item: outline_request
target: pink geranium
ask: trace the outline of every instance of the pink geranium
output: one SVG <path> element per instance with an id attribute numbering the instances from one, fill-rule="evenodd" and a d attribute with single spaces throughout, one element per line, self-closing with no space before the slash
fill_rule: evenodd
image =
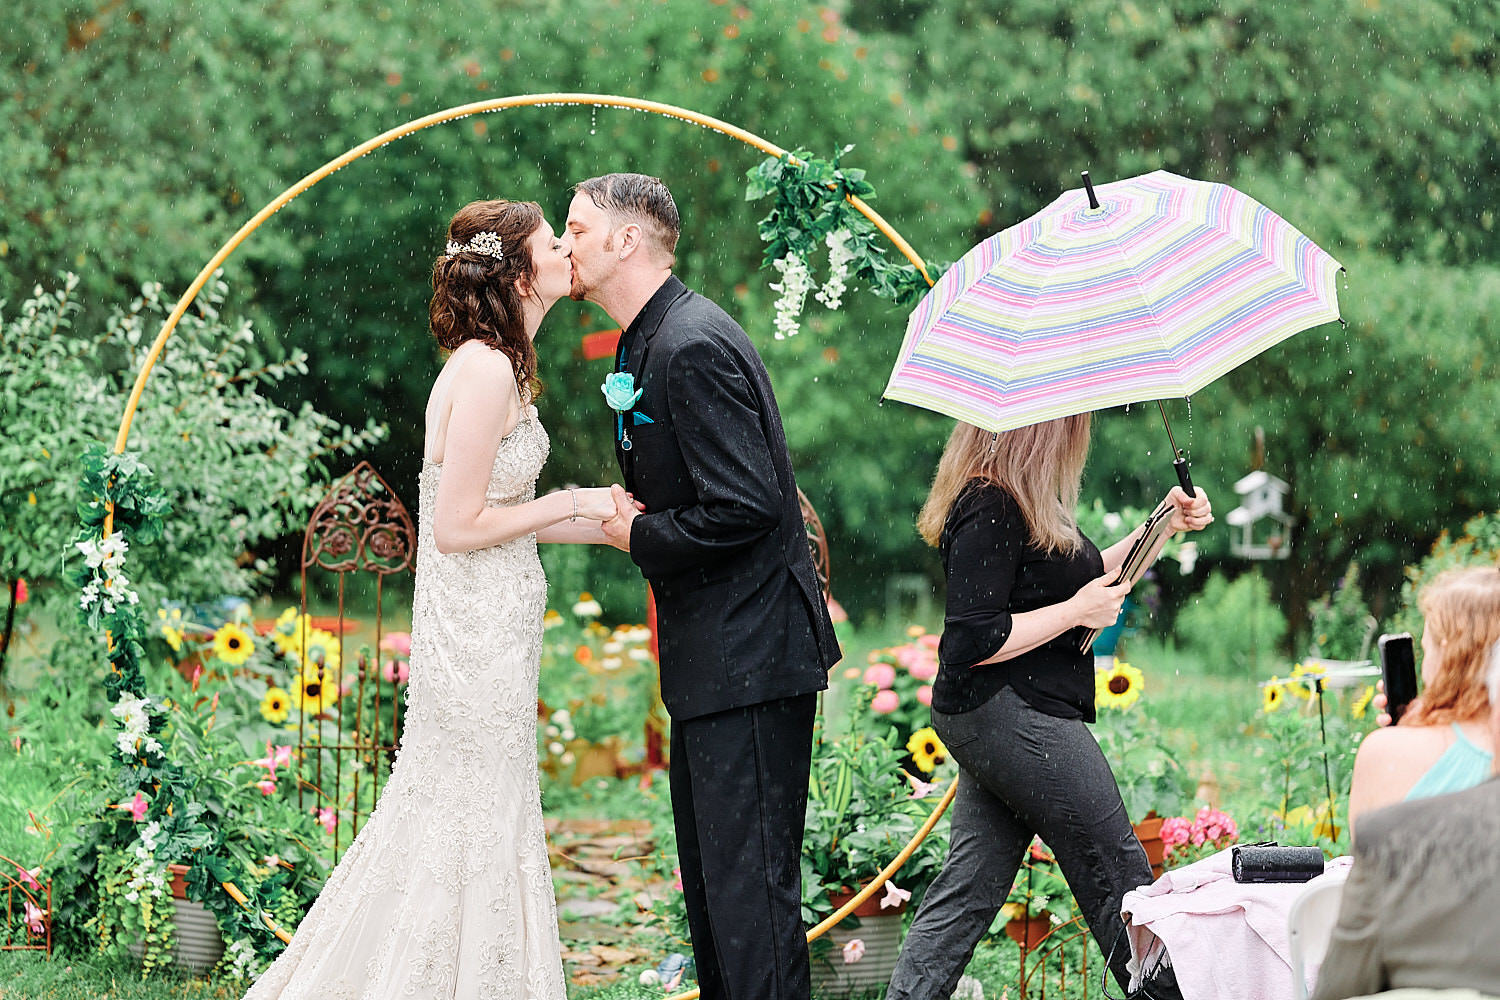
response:
<path id="1" fill-rule="evenodd" d="M 916 697 L 919 702 L 924 705 L 930 706 L 932 702 L 932 695 L 933 689 L 931 685 L 924 685 L 916 691 Z"/>
<path id="2" fill-rule="evenodd" d="M 870 665 L 865 671 L 863 678 L 864 683 L 872 685 L 882 690 L 892 688 L 894 684 L 896 676 L 894 668 L 889 663 L 879 662 Z"/>
<path id="3" fill-rule="evenodd" d="M 936 657 L 925 657 L 915 662 L 909 667 L 910 674 L 916 679 L 922 681 L 930 681 L 936 677 L 939 671 L 939 665 Z"/>
<path id="4" fill-rule="evenodd" d="M 408 632 L 388 632 L 382 639 L 379 645 L 380 649 L 396 653 L 401 656 L 410 657 L 411 637 Z"/>
<path id="5" fill-rule="evenodd" d="M 888 689 L 877 692 L 872 702 L 871 707 L 872 711 L 878 714 L 888 714 L 897 710 L 900 706 L 900 699 L 895 691 Z"/>

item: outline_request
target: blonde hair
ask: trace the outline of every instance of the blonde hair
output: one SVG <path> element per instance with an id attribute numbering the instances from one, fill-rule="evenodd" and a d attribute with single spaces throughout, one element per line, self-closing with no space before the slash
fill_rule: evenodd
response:
<path id="1" fill-rule="evenodd" d="M 1020 507 L 1032 541 L 1047 553 L 1073 555 L 1082 547 L 1075 516 L 1090 439 L 1090 416 L 1086 412 L 995 434 L 964 422 L 957 423 L 944 450 L 930 492 L 917 521 L 918 531 L 929 544 L 937 547 L 951 506 L 965 485 L 976 479 L 996 485 L 1009 493 Z"/>
<path id="2" fill-rule="evenodd" d="M 1402 723 L 1433 725 L 1482 717 L 1490 705 L 1485 681 L 1492 648 L 1500 638 L 1500 568 L 1487 566 L 1450 570 L 1440 574 L 1420 591 L 1418 602 L 1425 628 L 1442 646 L 1442 668 L 1402 717 Z"/>

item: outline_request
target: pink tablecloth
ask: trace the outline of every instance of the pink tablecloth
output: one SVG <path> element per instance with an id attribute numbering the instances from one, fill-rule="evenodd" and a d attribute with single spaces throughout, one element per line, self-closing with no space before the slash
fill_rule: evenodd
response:
<path id="1" fill-rule="evenodd" d="M 1121 904 L 1131 951 L 1130 969 L 1135 987 L 1141 968 L 1153 968 L 1165 948 L 1185 1000 L 1290 1000 L 1292 993 L 1288 924 L 1290 905 L 1311 883 L 1236 883 L 1231 875 L 1231 851 L 1227 849 L 1191 865 L 1165 873 L 1152 884 L 1126 894 Z M 1347 869 L 1353 860 L 1342 856 L 1327 863 L 1324 876 Z"/>

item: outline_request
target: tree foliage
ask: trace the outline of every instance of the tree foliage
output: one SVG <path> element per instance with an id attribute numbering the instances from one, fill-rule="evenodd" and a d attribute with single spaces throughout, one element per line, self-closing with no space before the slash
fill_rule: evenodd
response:
<path id="1" fill-rule="evenodd" d="M 1040 210 L 1088 168 L 1098 182 L 1159 168 L 1236 185 L 1290 220 L 1350 268 L 1343 304 L 1348 334 L 1330 326 L 1290 339 L 1184 403 L 1167 403 L 1221 514 L 1235 504 L 1228 486 L 1249 470 L 1252 430 L 1264 428 L 1267 469 L 1294 484 L 1295 554 L 1267 573 L 1294 618 L 1356 558 L 1377 604 L 1438 532 L 1493 504 L 1494 311 L 1500 236 L 1486 186 L 1500 166 L 1495 3 L 1372 4 L 1347 0 L 1149 4 L 1086 0 L 1063 7 L 1037 0 L 905 0 L 627 3 L 623 0 L 455 0 L 437 17 L 422 5 L 299 0 L 246 4 L 137 0 L 127 4 L 14 2 L 1 55 L 0 297 L 13 301 L 64 266 L 84 275 L 87 331 L 149 280 L 175 293 L 257 208 L 322 162 L 389 127 L 439 109 L 503 95 L 559 91 L 622 93 L 687 106 L 794 148 L 840 149 L 880 195 L 874 205 L 929 260 L 953 260 L 981 237 Z M 438 360 L 424 321 L 430 268 L 446 218 L 476 196 L 533 197 L 558 222 L 574 182 L 609 169 L 641 170 L 665 178 L 684 213 L 678 273 L 726 306 L 761 346 L 775 382 L 800 479 L 832 537 L 835 591 L 857 612 L 874 609 L 887 574 L 938 569 L 911 527 L 950 421 L 906 405 L 877 405 L 905 325 L 905 312 L 854 290 L 837 314 L 811 310 L 800 337 L 772 341 L 773 301 L 742 180 L 761 153 L 690 124 L 602 108 L 536 108 L 475 117 L 413 135 L 356 162 L 296 200 L 248 240 L 227 269 L 268 338 L 307 349 L 310 379 L 278 398 L 313 401 L 344 422 L 387 421 L 393 436 L 374 460 L 398 490 L 414 481 L 424 399 Z M 543 415 L 554 441 L 543 487 L 613 479 L 607 420 L 596 394 L 605 363 L 581 360 L 578 335 L 614 325 L 594 308 L 561 305 L 542 332 Z M 1146 408 L 1101 415 L 1086 494 L 1112 506 L 1152 504 L 1170 482 L 1165 436 Z M 640 585 L 623 559 L 601 552 L 548 556 L 558 587 L 599 591 L 618 607 L 639 602 Z M 1208 533 L 1204 565 L 1234 572 L 1221 531 Z"/>

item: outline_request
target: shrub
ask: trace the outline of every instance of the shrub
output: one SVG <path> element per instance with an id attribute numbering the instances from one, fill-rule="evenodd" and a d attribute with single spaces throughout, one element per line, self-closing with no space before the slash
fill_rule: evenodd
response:
<path id="1" fill-rule="evenodd" d="M 1210 575 L 1203 588 L 1179 613 L 1176 624 L 1176 634 L 1181 644 L 1202 660 L 1209 673 L 1241 673 L 1250 670 L 1258 657 L 1282 644 L 1287 632 L 1287 619 L 1271 600 L 1268 583 L 1258 570 L 1253 570 L 1231 581 L 1218 572 Z"/>

